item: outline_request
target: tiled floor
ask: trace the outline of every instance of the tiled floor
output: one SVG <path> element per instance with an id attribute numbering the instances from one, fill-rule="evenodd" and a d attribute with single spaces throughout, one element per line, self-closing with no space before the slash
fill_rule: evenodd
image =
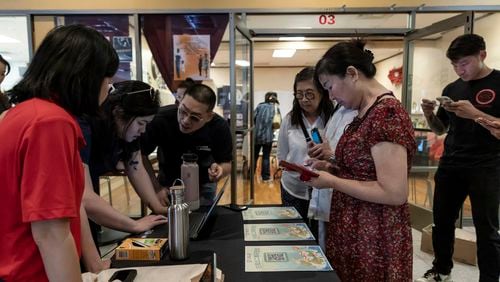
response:
<path id="1" fill-rule="evenodd" d="M 432 267 L 433 255 L 420 251 L 421 232 L 413 228 L 412 236 L 413 234 L 413 275 L 414 279 L 421 277 L 426 271 Z M 467 282 L 478 281 L 479 277 L 479 271 L 477 266 L 468 265 L 458 262 L 454 262 L 454 267 L 452 271 L 452 277 L 454 282 Z"/>

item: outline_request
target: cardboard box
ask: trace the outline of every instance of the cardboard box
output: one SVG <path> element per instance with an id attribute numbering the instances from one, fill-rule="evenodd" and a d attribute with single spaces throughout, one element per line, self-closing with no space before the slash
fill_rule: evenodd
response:
<path id="1" fill-rule="evenodd" d="M 150 260 L 159 261 L 165 252 L 167 248 L 167 239 L 163 238 L 127 238 L 117 247 L 116 251 L 115 256 L 117 260 Z"/>
<path id="2" fill-rule="evenodd" d="M 477 258 L 476 239 L 475 232 L 474 228 L 469 228 L 463 229 L 455 228 L 455 238 L 453 259 L 460 262 L 472 265 L 477 265 Z M 421 251 L 433 254 L 432 235 L 432 224 L 422 229 L 421 246 Z"/>

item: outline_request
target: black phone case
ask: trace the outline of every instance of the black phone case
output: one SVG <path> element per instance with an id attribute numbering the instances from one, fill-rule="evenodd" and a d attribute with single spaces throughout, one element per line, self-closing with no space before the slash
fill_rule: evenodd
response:
<path id="1" fill-rule="evenodd" d="M 126 269 L 124 270 L 120 270 L 115 272 L 108 281 L 109 282 L 113 281 L 117 279 L 124 282 L 133 282 L 137 274 L 137 270 L 133 269 Z"/>

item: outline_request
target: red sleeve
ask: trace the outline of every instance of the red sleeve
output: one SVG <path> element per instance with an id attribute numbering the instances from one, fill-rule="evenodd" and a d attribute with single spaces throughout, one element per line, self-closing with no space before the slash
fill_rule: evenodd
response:
<path id="1" fill-rule="evenodd" d="M 388 142 L 401 145 L 407 149 L 409 164 L 411 164 L 411 160 L 416 150 L 416 143 L 415 143 L 413 127 L 410 119 L 407 113 L 397 101 L 393 100 L 394 101 L 383 101 L 369 114 L 372 115 L 371 132 L 367 141 L 368 145 L 370 148 L 381 142 Z"/>
<path id="2" fill-rule="evenodd" d="M 76 123 L 71 120 L 62 118 L 53 118 L 36 122 L 28 129 L 21 142 L 20 153 L 22 160 L 21 167 L 23 178 L 20 190 L 23 222 L 61 218 L 71 218 L 79 216 L 79 208 L 83 186 L 82 164 L 78 152 L 83 139 Z"/>

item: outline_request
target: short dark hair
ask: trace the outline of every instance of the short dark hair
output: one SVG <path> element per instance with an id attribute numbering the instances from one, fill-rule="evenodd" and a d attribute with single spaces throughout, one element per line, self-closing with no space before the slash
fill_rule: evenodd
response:
<path id="1" fill-rule="evenodd" d="M 279 104 L 279 102 L 277 98 L 277 93 L 275 92 L 267 92 L 265 95 L 265 100 L 263 100 L 267 103 L 275 103 Z"/>
<path id="2" fill-rule="evenodd" d="M 11 67 L 8 61 L 5 58 L 4 59 L 0 53 L 0 63 L 2 63 L 6 66 L 6 70 L 5 75 L 9 74 L 11 69 Z"/>
<path id="3" fill-rule="evenodd" d="M 352 39 L 354 40 L 337 43 L 328 50 L 318 62 L 315 67 L 317 76 L 325 74 L 332 75 L 337 75 L 344 78 L 348 66 L 352 66 L 359 70 L 368 78 L 373 78 L 376 73 L 376 68 L 373 63 L 374 57 L 372 52 L 365 48 L 366 41 L 359 39 Z"/>
<path id="4" fill-rule="evenodd" d="M 213 90 L 209 87 L 203 84 L 196 84 L 186 90 L 185 95 L 190 96 L 197 101 L 208 106 L 208 111 L 212 111 L 214 109 L 216 101 L 216 96 Z"/>
<path id="5" fill-rule="evenodd" d="M 328 92 L 316 81 L 315 76 L 315 67 L 306 67 L 296 74 L 294 81 L 293 89 L 295 94 L 297 87 L 297 85 L 299 82 L 312 80 L 317 92 L 321 94 L 321 99 L 317 110 L 319 114 L 322 118 L 325 123 L 326 124 L 329 119 L 334 112 L 334 108 L 333 104 L 329 98 Z M 299 125 L 302 118 L 302 110 L 298 101 L 294 96 L 293 103 L 291 114 L 291 124 L 295 126 Z"/>
<path id="6" fill-rule="evenodd" d="M 0 92 L 0 114 L 7 110 L 11 108 L 11 103 L 10 105 L 9 99 L 6 95 Z"/>
<path id="7" fill-rule="evenodd" d="M 455 61 L 467 56 L 476 55 L 481 51 L 486 49 L 486 45 L 484 39 L 480 36 L 476 34 L 465 34 L 460 36 L 459 36 L 452 41 L 447 51 L 446 55 L 451 61 Z"/>
<path id="8" fill-rule="evenodd" d="M 185 88 L 186 90 L 192 86 L 196 84 L 196 82 L 191 78 L 189 77 L 185 79 L 186 80 L 181 81 L 178 87 L 179 88 Z"/>
<path id="9" fill-rule="evenodd" d="M 60 106 L 76 116 L 97 114 L 99 107 L 99 94 L 105 77 L 112 77 L 118 69 L 119 60 L 117 54 L 111 44 L 102 34 L 91 28 L 81 25 L 69 25 L 56 27 L 48 33 L 36 52 L 23 78 L 12 90 L 12 102 L 17 103 L 36 97 L 53 101 Z"/>

